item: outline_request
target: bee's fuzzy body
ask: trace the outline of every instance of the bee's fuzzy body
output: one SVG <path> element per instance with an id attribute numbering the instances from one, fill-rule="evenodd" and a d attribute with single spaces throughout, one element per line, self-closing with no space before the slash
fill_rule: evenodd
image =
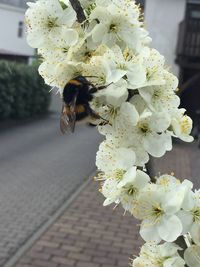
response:
<path id="1" fill-rule="evenodd" d="M 62 133 L 65 133 L 68 128 L 73 132 L 75 127 L 75 124 L 76 120 L 80 120 L 86 118 L 84 117 L 90 116 L 97 119 L 101 117 L 91 109 L 89 102 L 93 99 L 93 94 L 99 90 L 107 87 L 96 87 L 91 83 L 83 76 L 77 76 L 69 81 L 64 88 L 62 98 L 63 96 L 63 107 L 61 115 L 60 126 Z"/>

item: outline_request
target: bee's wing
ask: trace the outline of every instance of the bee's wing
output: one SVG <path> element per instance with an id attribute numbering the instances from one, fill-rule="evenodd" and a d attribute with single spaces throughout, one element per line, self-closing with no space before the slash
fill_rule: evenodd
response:
<path id="1" fill-rule="evenodd" d="M 76 110 L 75 112 L 76 107 L 76 103 L 77 95 L 73 100 L 71 104 L 70 102 L 70 114 L 69 119 L 70 117 L 69 123 L 71 131 L 72 132 L 74 132 L 76 120 Z"/>
<path id="2" fill-rule="evenodd" d="M 63 104 L 60 118 L 60 129 L 63 134 L 65 134 L 69 128 L 69 117 L 66 111 L 67 106 L 66 108 L 65 104 Z"/>
<path id="3" fill-rule="evenodd" d="M 74 132 L 76 119 L 76 114 L 75 110 L 76 106 L 77 95 L 75 95 L 74 98 L 70 104 L 71 105 L 65 105 L 67 104 L 63 103 L 61 114 L 60 121 L 60 129 L 63 134 L 65 134 L 70 128 L 71 132 Z"/>

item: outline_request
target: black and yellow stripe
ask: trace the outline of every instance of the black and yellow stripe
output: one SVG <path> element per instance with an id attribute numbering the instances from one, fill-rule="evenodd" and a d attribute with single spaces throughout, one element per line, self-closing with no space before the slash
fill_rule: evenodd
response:
<path id="1" fill-rule="evenodd" d="M 82 85 L 82 83 L 75 79 L 71 79 L 68 83 L 69 84 L 78 86 Z"/>

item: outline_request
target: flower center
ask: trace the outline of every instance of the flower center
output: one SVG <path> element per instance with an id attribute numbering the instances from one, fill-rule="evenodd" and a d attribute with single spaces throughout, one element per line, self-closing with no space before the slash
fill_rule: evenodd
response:
<path id="1" fill-rule="evenodd" d="M 164 213 L 164 212 L 160 206 L 161 205 L 156 205 L 152 207 L 152 215 L 155 219 L 156 217 L 156 220 L 160 218 Z"/>
<path id="2" fill-rule="evenodd" d="M 109 32 L 117 32 L 117 25 L 113 23 L 111 25 L 110 23 Z"/>
<path id="3" fill-rule="evenodd" d="M 130 187 L 127 191 L 128 195 L 131 196 L 136 196 L 138 194 L 139 190 L 135 187 L 131 186 L 133 187 Z"/>
<path id="4" fill-rule="evenodd" d="M 181 132 L 187 134 L 189 131 L 190 133 L 190 125 L 189 118 L 187 116 L 183 116 L 183 118 L 181 124 Z"/>
<path id="5" fill-rule="evenodd" d="M 125 61 L 129 61 L 133 60 L 134 56 L 132 52 L 131 52 L 129 48 L 126 48 L 123 53 L 123 54 Z"/>
<path id="6" fill-rule="evenodd" d="M 151 68 L 147 68 L 147 70 L 146 77 L 147 81 L 151 79 L 153 75 L 157 72 L 157 66 L 155 66 Z"/>
<path id="7" fill-rule="evenodd" d="M 155 90 L 154 92 L 154 96 L 153 94 L 154 98 L 159 98 L 161 94 L 161 93 L 159 90 Z"/>
<path id="8" fill-rule="evenodd" d="M 57 20 L 59 18 L 48 17 L 46 25 L 49 30 L 51 30 L 53 28 L 58 27 Z"/>
<path id="9" fill-rule="evenodd" d="M 168 259 L 170 259 L 170 257 L 158 257 L 156 260 L 156 264 L 157 264 L 161 267 L 163 267 L 163 263 Z"/>
<path id="10" fill-rule="evenodd" d="M 109 111 L 110 116 L 113 118 L 115 118 L 118 112 L 118 109 L 113 106 L 110 106 Z"/>
<path id="11" fill-rule="evenodd" d="M 121 63 L 122 64 L 118 64 L 117 67 L 118 69 L 123 70 L 127 70 L 127 68 L 125 64 Z"/>
<path id="12" fill-rule="evenodd" d="M 142 122 L 143 123 L 139 122 L 138 126 L 142 133 L 146 134 L 147 133 L 150 131 L 148 125 L 148 123 Z"/>
<path id="13" fill-rule="evenodd" d="M 200 207 L 197 207 L 192 210 L 193 218 L 194 222 L 200 222 Z"/>
<path id="14" fill-rule="evenodd" d="M 86 61 L 87 61 L 91 59 L 92 55 L 93 55 L 91 51 L 86 51 L 84 55 L 85 62 Z"/>
<path id="15" fill-rule="evenodd" d="M 63 46 L 62 51 L 63 53 L 67 53 L 69 49 L 70 48 L 64 47 Z"/>
<path id="16" fill-rule="evenodd" d="M 118 181 L 122 180 L 123 177 L 125 173 L 125 171 L 123 170 L 118 169 L 118 171 L 117 169 L 115 173 L 115 177 Z"/>

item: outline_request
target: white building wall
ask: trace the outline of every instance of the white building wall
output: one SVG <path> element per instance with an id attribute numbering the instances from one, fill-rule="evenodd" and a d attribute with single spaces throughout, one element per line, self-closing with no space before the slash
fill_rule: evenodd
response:
<path id="1" fill-rule="evenodd" d="M 178 28 L 179 24 L 184 18 L 185 14 L 186 0 L 146 0 L 145 9 L 145 18 L 147 29 L 148 29 L 153 40 L 152 45 L 155 48 L 159 50 L 159 52 L 165 56 L 167 65 L 171 66 L 171 71 L 178 76 L 179 70 L 178 66 L 174 63 L 175 59 L 176 47 L 178 36 Z"/>
<path id="2" fill-rule="evenodd" d="M 20 8 L 10 6 L 2 4 L 0 4 L 0 49 L 2 49 L 13 52 L 14 53 L 19 53 L 25 55 L 33 55 L 35 50 L 28 46 L 25 35 L 25 27 L 24 30 L 23 38 L 19 38 L 18 35 L 18 31 L 19 23 L 20 21 L 24 21 L 24 14 L 25 10 Z"/>

